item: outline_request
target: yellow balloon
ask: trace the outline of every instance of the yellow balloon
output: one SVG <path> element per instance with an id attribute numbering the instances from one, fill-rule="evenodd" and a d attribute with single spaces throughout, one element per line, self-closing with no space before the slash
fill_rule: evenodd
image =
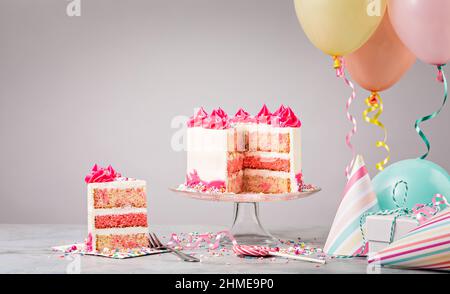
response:
<path id="1" fill-rule="evenodd" d="M 301 25 L 307 36 L 314 45 L 326 53 L 332 56 L 343 56 L 353 52 L 362 46 L 370 37 L 373 34 L 380 23 L 386 10 L 386 0 L 294 0 L 296 12 Z"/>

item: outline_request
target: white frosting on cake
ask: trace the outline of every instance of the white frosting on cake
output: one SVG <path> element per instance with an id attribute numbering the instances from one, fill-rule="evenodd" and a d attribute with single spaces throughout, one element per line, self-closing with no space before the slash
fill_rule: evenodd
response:
<path id="1" fill-rule="evenodd" d="M 124 180 L 108 182 L 98 183 L 90 183 L 87 185 L 88 189 L 88 191 L 93 189 L 96 188 L 124 188 L 122 189 L 130 188 L 134 188 L 141 187 L 145 188 L 147 183 L 143 180 L 138 180 L 134 179 L 132 180 Z"/>
<path id="2" fill-rule="evenodd" d="M 248 151 L 247 153 L 246 151 L 246 156 L 252 156 L 264 158 L 273 159 L 281 159 L 290 160 L 291 156 L 289 153 L 270 152 L 260 151 Z"/>
<path id="3" fill-rule="evenodd" d="M 116 228 L 100 229 L 96 229 L 95 234 L 102 235 L 118 235 L 137 234 L 142 233 L 147 234 L 149 233 L 148 228 L 149 227 L 128 227 L 126 228 Z"/>
<path id="4" fill-rule="evenodd" d="M 301 128 L 288 128 L 290 133 L 290 162 L 291 188 L 291 192 L 298 191 L 298 185 L 296 175 L 302 172 L 302 168 L 301 137 Z"/>
<path id="5" fill-rule="evenodd" d="M 277 171 L 262 169 L 245 169 L 244 171 L 244 175 L 253 176 L 269 177 L 286 178 L 291 178 L 291 176 L 289 172 Z"/>
<path id="6" fill-rule="evenodd" d="M 196 170 L 202 180 L 211 181 L 221 180 L 225 181 L 227 176 L 227 166 L 228 134 L 229 130 L 216 130 L 206 129 L 199 127 L 192 128 L 188 128 L 187 132 L 187 172 L 188 174 Z"/>
<path id="7" fill-rule="evenodd" d="M 196 170 L 202 180 L 207 181 L 216 181 L 220 180 L 225 181 L 227 180 L 227 166 L 228 152 L 245 150 L 245 139 L 243 131 L 232 128 L 223 130 L 209 129 L 199 127 L 187 128 L 187 172 L 188 174 Z"/>
<path id="8" fill-rule="evenodd" d="M 135 213 L 147 213 L 147 208 L 139 208 L 126 207 L 122 208 L 118 208 L 100 209 L 94 209 L 93 212 L 93 216 L 112 215 L 117 215 Z"/>

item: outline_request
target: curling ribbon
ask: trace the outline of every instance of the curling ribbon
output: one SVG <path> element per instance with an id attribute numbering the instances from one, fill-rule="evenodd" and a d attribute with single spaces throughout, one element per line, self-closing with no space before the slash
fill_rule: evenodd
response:
<path id="1" fill-rule="evenodd" d="M 383 170 L 385 165 L 389 162 L 390 158 L 390 147 L 386 144 L 387 138 L 387 131 L 385 127 L 378 119 L 381 114 L 382 114 L 383 110 L 383 103 L 381 98 L 378 92 L 373 92 L 365 101 L 368 107 L 367 109 L 363 111 L 363 119 L 367 122 L 375 125 L 381 128 L 384 132 L 384 141 L 376 141 L 376 147 L 382 147 L 386 150 L 388 154 L 386 158 L 382 161 L 376 164 L 376 168 L 381 171 Z M 375 116 L 371 117 L 367 114 L 375 112 Z"/>
<path id="2" fill-rule="evenodd" d="M 183 249 L 198 249 L 203 241 L 208 244 L 208 248 L 213 250 L 219 248 L 220 243 L 221 239 L 226 237 L 230 239 L 233 245 L 237 245 L 237 242 L 233 236 L 229 231 L 225 230 L 226 231 L 221 231 L 214 234 L 210 233 L 200 234 L 189 233 L 187 239 L 183 240 L 176 234 L 174 232 L 171 236 L 171 238 L 167 244 L 168 246 L 175 247 L 177 246 Z M 183 246 L 184 242 L 186 244 Z"/>
<path id="3" fill-rule="evenodd" d="M 355 161 L 356 155 L 355 149 L 351 143 L 351 138 L 356 134 L 357 130 L 357 123 L 355 118 L 350 114 L 349 109 L 353 101 L 356 97 L 356 93 L 355 88 L 352 82 L 346 77 L 345 70 L 345 62 L 343 58 L 339 56 L 333 56 L 334 66 L 335 71 L 336 69 L 336 74 L 338 78 L 343 78 L 344 82 L 352 89 L 352 93 L 347 101 L 346 106 L 346 114 L 348 119 L 353 125 L 351 131 L 347 133 L 346 138 L 346 144 L 352 152 L 352 159 L 349 165 L 346 166 L 345 173 L 348 180 L 350 177 L 350 173 Z"/>
<path id="4" fill-rule="evenodd" d="M 440 113 L 444 106 L 446 102 L 448 95 L 448 89 L 447 82 L 443 68 L 445 64 L 441 65 L 437 66 L 438 71 L 437 80 L 442 83 L 444 84 L 444 99 L 442 104 L 440 108 L 436 111 L 429 115 L 416 120 L 415 125 L 416 132 L 417 132 L 424 142 L 427 148 L 427 152 L 419 158 L 421 159 L 425 159 L 428 155 L 430 151 L 430 143 L 427 138 L 426 136 L 421 129 L 420 126 L 421 123 L 433 118 L 434 118 Z"/>
<path id="5" fill-rule="evenodd" d="M 412 209 L 413 213 L 418 221 L 420 225 L 427 221 L 430 217 L 434 216 L 436 213 L 440 211 L 440 205 L 444 205 L 448 208 L 450 205 L 445 196 L 444 196 L 440 194 L 436 194 L 432 199 L 431 203 L 427 205 L 421 204 L 416 204 Z"/>

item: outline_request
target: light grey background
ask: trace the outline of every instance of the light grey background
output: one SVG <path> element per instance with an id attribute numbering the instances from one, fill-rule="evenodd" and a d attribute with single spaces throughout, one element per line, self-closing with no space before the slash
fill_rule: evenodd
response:
<path id="1" fill-rule="evenodd" d="M 150 222 L 161 224 L 183 224 L 190 223 L 227 224 L 231 221 L 232 205 L 189 200 L 170 193 L 167 189 L 184 181 L 186 154 L 171 149 L 170 140 L 176 129 L 171 128 L 171 120 L 178 115 L 191 115 L 194 107 L 205 106 L 208 110 L 220 106 L 232 114 L 241 106 L 255 114 L 264 102 L 272 109 L 283 103 L 292 106 L 303 122 L 303 168 L 306 181 L 321 186 L 324 191 L 311 198 L 292 202 L 262 205 L 262 219 L 268 227 L 324 225 L 331 225 L 345 183 L 344 168 L 352 156 L 343 141 L 351 125 L 346 119 L 344 107 L 350 91 L 333 73 L 331 59 L 309 44 L 296 19 L 292 0 L 151 0 L 144 1 L 82 0 L 82 16 L 68 17 L 65 11 L 68 0 L 1 0 L 0 5 L 0 151 L 0 223 L 86 223 L 86 188 L 83 178 L 94 163 L 111 164 L 124 175 L 148 180 Z M 442 85 L 435 81 L 435 68 L 418 62 L 395 87 L 382 94 L 386 109 L 381 119 L 388 129 L 393 162 L 421 155 L 426 149 L 413 128 L 415 119 L 436 110 L 442 101 Z M 352 142 L 364 156 L 373 177 L 376 173 L 374 164 L 385 157 L 385 151 L 375 148 L 374 141 L 383 137 L 379 129 L 362 122 L 361 115 L 367 93 L 358 88 L 358 97 L 352 109 L 359 121 L 359 131 Z M 433 145 L 429 159 L 450 170 L 448 128 L 450 121 L 448 106 L 438 118 L 423 126 Z"/>

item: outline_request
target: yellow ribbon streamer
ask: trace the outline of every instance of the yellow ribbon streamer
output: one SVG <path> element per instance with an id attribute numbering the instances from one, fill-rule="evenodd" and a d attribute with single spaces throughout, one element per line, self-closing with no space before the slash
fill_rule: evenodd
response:
<path id="1" fill-rule="evenodd" d="M 381 171 L 383 170 L 385 165 L 389 162 L 390 158 L 390 147 L 386 144 L 387 138 L 387 131 L 385 127 L 378 119 L 381 114 L 382 114 L 383 110 L 383 103 L 381 98 L 378 92 L 373 92 L 365 101 L 368 107 L 367 109 L 363 111 L 363 119 L 367 122 L 375 125 L 383 129 L 384 133 L 384 140 L 375 142 L 377 148 L 383 147 L 387 152 L 387 157 L 382 161 L 376 164 L 376 168 Z M 373 113 L 376 112 L 371 118 L 368 113 Z"/>
<path id="2" fill-rule="evenodd" d="M 333 59 L 333 65 L 334 69 L 338 69 L 342 67 L 341 58 L 340 60 L 339 56 L 334 56 L 332 57 Z"/>

